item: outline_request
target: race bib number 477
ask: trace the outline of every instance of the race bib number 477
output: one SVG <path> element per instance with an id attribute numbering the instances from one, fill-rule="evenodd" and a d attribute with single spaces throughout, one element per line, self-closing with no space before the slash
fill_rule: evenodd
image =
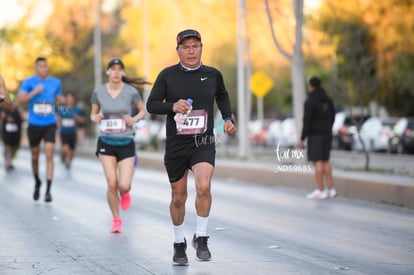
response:
<path id="1" fill-rule="evenodd" d="M 177 135 L 187 135 L 202 134 L 207 131 L 207 127 L 208 113 L 204 110 L 192 110 L 188 116 L 185 122 L 182 126 L 181 129 L 177 129 Z"/>

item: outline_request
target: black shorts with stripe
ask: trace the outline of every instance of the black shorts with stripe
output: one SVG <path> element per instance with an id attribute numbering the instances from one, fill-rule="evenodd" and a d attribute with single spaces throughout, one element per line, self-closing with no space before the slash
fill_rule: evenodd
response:
<path id="1" fill-rule="evenodd" d="M 132 138 L 128 144 L 124 145 L 113 145 L 103 142 L 99 137 L 98 139 L 96 152 L 96 156 L 103 155 L 113 156 L 115 157 L 117 162 L 121 161 L 124 159 L 135 156 L 135 144 Z"/>

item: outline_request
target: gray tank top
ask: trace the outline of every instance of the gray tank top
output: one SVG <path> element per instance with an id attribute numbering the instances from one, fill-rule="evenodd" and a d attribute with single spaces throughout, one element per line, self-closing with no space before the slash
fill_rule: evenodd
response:
<path id="1" fill-rule="evenodd" d="M 116 98 L 112 98 L 109 94 L 105 84 L 95 89 L 91 98 L 91 102 L 100 106 L 101 113 L 103 114 L 104 118 L 101 123 L 99 136 L 116 137 L 128 137 L 132 138 L 134 134 L 134 131 L 132 127 L 126 125 L 126 124 L 122 117 L 125 115 L 131 115 L 132 109 L 132 105 L 135 105 L 142 100 L 137 90 L 129 84 L 124 83 L 122 90 Z"/>

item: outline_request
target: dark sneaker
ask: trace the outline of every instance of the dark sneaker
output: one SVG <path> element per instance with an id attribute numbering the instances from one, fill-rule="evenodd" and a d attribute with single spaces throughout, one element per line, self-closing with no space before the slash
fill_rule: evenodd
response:
<path id="1" fill-rule="evenodd" d="M 188 264 L 188 259 L 186 253 L 187 244 L 185 238 L 183 243 L 174 243 L 174 253 L 172 261 L 172 264 L 178 266 L 187 266 Z"/>
<path id="2" fill-rule="evenodd" d="M 33 194 L 33 198 L 36 202 L 39 198 L 40 194 L 40 190 L 41 182 L 39 181 L 40 182 L 36 182 L 35 185 L 35 189 Z"/>
<path id="3" fill-rule="evenodd" d="M 50 193 L 49 192 L 45 194 L 45 202 L 52 202 L 52 197 Z"/>
<path id="4" fill-rule="evenodd" d="M 209 237 L 208 236 L 204 236 L 196 237 L 196 235 L 195 234 L 192 241 L 192 245 L 196 251 L 196 259 L 200 261 L 207 261 L 211 260 L 211 254 L 209 250 L 207 242 Z"/>

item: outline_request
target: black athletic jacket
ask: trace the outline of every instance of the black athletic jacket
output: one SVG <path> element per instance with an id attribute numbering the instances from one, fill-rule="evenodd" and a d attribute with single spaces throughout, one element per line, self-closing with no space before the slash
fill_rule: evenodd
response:
<path id="1" fill-rule="evenodd" d="M 335 116 L 335 109 L 334 104 L 332 100 L 326 93 L 323 88 L 317 88 L 312 92 L 310 93 L 308 98 L 305 103 L 304 108 L 303 127 L 301 136 L 301 140 L 304 140 L 307 136 L 314 135 L 331 135 Z"/>
<path id="2" fill-rule="evenodd" d="M 187 71 L 179 64 L 177 64 L 166 68 L 160 72 L 153 86 L 147 102 L 147 108 L 148 112 L 156 114 L 167 114 L 166 127 L 167 138 L 166 149 L 166 153 L 180 153 L 185 147 L 194 146 L 194 136 L 188 136 L 176 135 L 176 125 L 173 118 L 175 114 L 172 110 L 174 104 L 177 100 L 191 98 L 193 99 L 193 110 L 205 109 L 208 113 L 208 120 L 207 131 L 202 135 L 212 137 L 214 125 L 214 102 L 215 100 L 222 114 L 223 119 L 231 118 L 231 106 L 229 96 L 224 84 L 222 74 L 215 68 L 203 65 L 199 69 L 192 71 Z"/>

